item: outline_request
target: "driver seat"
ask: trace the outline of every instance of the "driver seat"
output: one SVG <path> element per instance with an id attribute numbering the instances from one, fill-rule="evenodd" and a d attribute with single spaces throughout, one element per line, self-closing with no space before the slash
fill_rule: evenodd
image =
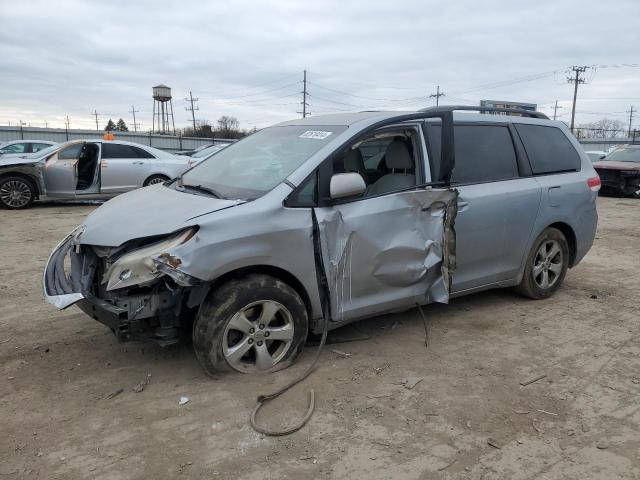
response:
<path id="1" fill-rule="evenodd" d="M 404 141 L 395 139 L 387 146 L 385 154 L 385 161 L 386 167 L 392 172 L 383 176 L 367 188 L 366 196 L 375 196 L 416 185 L 415 174 L 406 172 L 413 171 L 414 167 L 413 159 Z"/>

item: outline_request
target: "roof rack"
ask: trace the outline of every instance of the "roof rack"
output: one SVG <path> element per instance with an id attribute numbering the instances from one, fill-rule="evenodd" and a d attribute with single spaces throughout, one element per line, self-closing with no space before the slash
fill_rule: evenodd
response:
<path id="1" fill-rule="evenodd" d="M 438 106 L 434 107 L 430 107 L 419 110 L 421 112 L 437 113 L 442 112 L 465 111 L 477 111 L 482 113 L 487 112 L 512 113 L 517 113 L 523 116 L 531 117 L 532 118 L 545 119 L 549 120 L 548 116 L 541 112 L 515 108 L 505 108 L 481 106 Z"/>

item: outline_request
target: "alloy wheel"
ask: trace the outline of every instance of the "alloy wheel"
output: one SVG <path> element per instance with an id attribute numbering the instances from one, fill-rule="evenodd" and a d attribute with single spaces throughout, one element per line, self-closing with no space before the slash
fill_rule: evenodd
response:
<path id="1" fill-rule="evenodd" d="M 152 185 L 160 183 L 163 183 L 167 180 L 165 179 L 160 177 L 156 177 L 149 180 L 148 185 Z"/>
<path id="2" fill-rule="evenodd" d="M 542 289 L 547 289 L 553 286 L 558 280 L 563 270 L 563 256 L 562 249 L 558 241 L 554 240 L 544 240 L 540 246 L 534 258 L 534 264 L 532 272 L 534 280 L 537 286 Z"/>
<path id="3" fill-rule="evenodd" d="M 225 329 L 222 342 L 224 356 L 228 364 L 234 369 L 242 372 L 255 371 L 265 371 L 270 369 L 283 359 L 291 347 L 294 336 L 294 324 L 292 316 L 288 309 L 281 304 L 271 300 L 262 300 L 249 304 L 236 313 L 228 323 Z"/>
<path id="4" fill-rule="evenodd" d="M 29 203 L 32 195 L 31 190 L 28 184 L 21 180 L 9 180 L 0 187 L 0 200 L 6 205 L 13 208 L 19 208 L 23 207 Z"/>

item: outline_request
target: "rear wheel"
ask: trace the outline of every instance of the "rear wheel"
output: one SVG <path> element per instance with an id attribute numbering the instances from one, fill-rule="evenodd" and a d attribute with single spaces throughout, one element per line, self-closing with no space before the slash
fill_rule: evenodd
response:
<path id="1" fill-rule="evenodd" d="M 516 290 L 523 295 L 533 299 L 542 299 L 550 297 L 561 285 L 568 269 L 569 253 L 568 243 L 563 233 L 554 228 L 547 228 L 536 240 L 528 257 L 522 281 Z"/>
<path id="2" fill-rule="evenodd" d="M 7 209 L 21 209 L 29 207 L 35 199 L 36 195 L 36 190 L 31 181 L 19 176 L 10 176 L 0 179 L 0 206 Z"/>
<path id="3" fill-rule="evenodd" d="M 144 186 L 155 185 L 153 184 L 163 183 L 169 180 L 170 179 L 166 176 L 162 175 L 153 175 L 151 176 L 145 180 L 144 185 Z"/>
<path id="4" fill-rule="evenodd" d="M 308 317 L 304 303 L 295 290 L 283 282 L 271 276 L 259 274 L 252 274 L 243 278 L 227 282 L 210 293 L 201 306 L 194 323 L 193 334 L 193 343 L 196 356 L 206 372 L 212 375 L 220 372 L 233 370 L 244 373 L 255 373 L 273 371 L 286 367 L 295 359 L 302 349 L 306 340 L 308 325 Z"/>

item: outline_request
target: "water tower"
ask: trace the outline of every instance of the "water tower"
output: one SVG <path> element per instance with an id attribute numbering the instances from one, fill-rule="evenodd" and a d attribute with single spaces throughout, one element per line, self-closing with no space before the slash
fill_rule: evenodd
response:
<path id="1" fill-rule="evenodd" d="M 175 136 L 175 126 L 172 103 L 171 88 L 161 83 L 160 85 L 153 87 L 153 97 L 154 101 L 153 110 L 153 125 L 152 130 L 156 132 L 156 119 L 157 121 L 157 129 L 161 134 L 171 133 L 171 129 L 172 129 Z M 171 127 L 169 121 L 169 116 L 171 116 Z"/>

